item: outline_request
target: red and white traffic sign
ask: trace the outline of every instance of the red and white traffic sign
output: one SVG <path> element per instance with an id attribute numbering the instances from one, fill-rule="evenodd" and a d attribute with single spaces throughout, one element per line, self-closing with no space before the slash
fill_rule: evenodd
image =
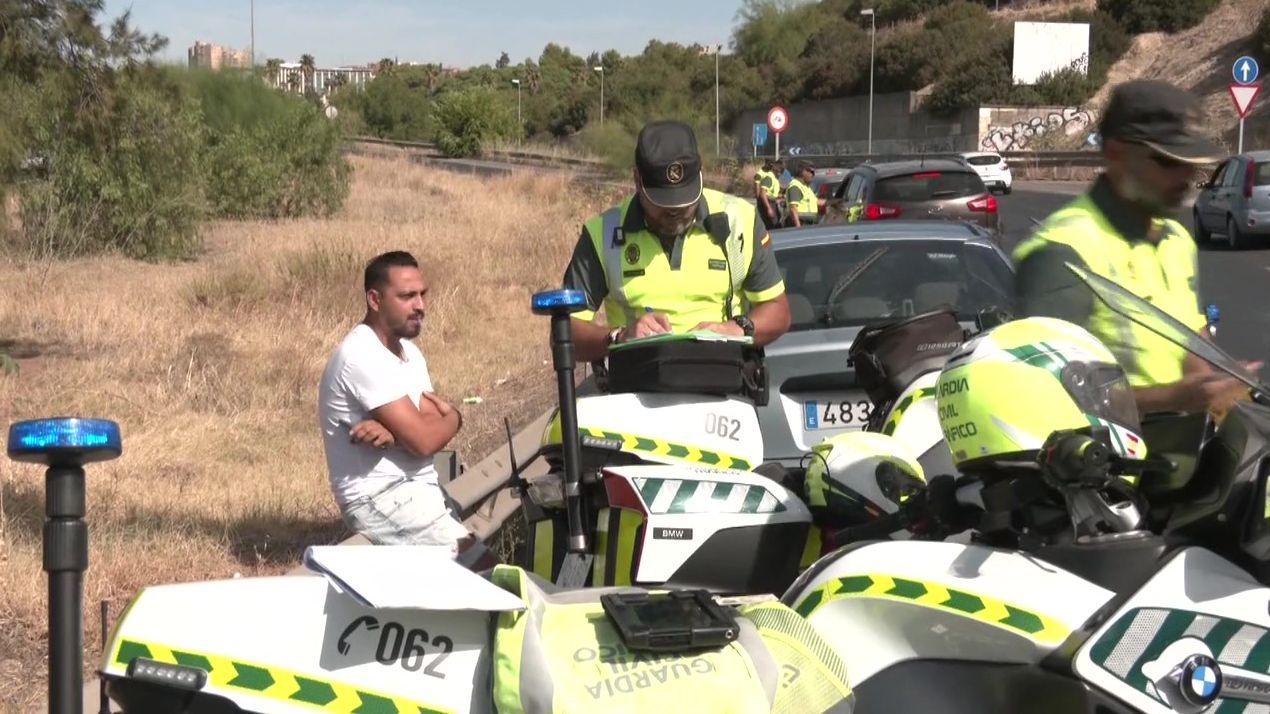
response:
<path id="1" fill-rule="evenodd" d="M 1259 94 L 1262 84 L 1259 82 L 1247 85 L 1237 84 L 1229 84 L 1228 88 L 1240 119 L 1244 119 L 1248 115 L 1255 100 Z"/>
<path id="2" fill-rule="evenodd" d="M 770 109 L 767 116 L 767 122 L 769 127 L 774 133 L 779 134 L 788 126 L 788 118 L 785 110 L 781 106 L 777 106 Z"/>

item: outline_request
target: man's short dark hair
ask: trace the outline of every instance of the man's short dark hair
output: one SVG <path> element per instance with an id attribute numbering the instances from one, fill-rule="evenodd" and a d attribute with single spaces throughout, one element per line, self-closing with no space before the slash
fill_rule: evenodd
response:
<path id="1" fill-rule="evenodd" d="M 404 251 L 390 251 L 377 256 L 367 264 L 364 274 L 364 287 L 365 291 L 382 289 L 388 283 L 390 268 L 395 267 L 409 267 L 418 268 L 418 263 L 412 254 Z"/>

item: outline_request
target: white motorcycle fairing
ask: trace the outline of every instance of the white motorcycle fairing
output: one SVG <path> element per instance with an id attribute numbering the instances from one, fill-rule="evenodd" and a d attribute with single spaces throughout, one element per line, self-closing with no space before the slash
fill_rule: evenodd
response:
<path id="1" fill-rule="evenodd" d="M 494 616 L 500 609 L 488 601 L 515 597 L 488 582 L 465 585 L 471 609 L 455 609 L 455 564 L 422 562 L 405 555 L 395 562 L 408 572 L 395 579 L 383 564 L 391 545 L 351 548 L 367 565 L 333 573 L 331 580 L 319 574 L 233 579 L 146 587 L 121 616 L 102 660 L 110 693 L 130 711 L 142 712 L 154 707 L 135 671 L 129 676 L 128 663 L 138 656 L 162 665 L 184 665 L 186 676 L 198 676 L 198 668 L 207 671 L 200 695 L 228 700 L 247 712 L 289 714 L 301 711 L 329 711 L 389 714 L 482 713 L 492 712 L 490 636 Z M 394 587 L 406 593 L 387 607 L 370 607 L 331 583 L 355 582 L 357 577 L 379 590 Z M 416 584 L 427 581 L 451 583 L 452 592 L 440 594 L 448 601 L 428 604 L 430 589 Z M 418 606 L 401 607 L 402 601 L 417 600 Z"/>
<path id="2" fill-rule="evenodd" d="M 688 463 L 747 470 L 760 466 L 764 458 L 763 441 L 756 410 L 752 402 L 744 398 L 688 394 L 648 393 L 620 393 L 577 398 L 578 423 L 583 448 L 605 448 L 627 452 L 651 463 Z M 561 427 L 558 409 L 547 427 L 543 439 L 543 445 L 559 444 Z"/>
<path id="3" fill-rule="evenodd" d="M 1247 696 L 1270 702 L 1270 590 L 1231 562 L 1202 547 L 1190 547 L 1176 553 L 1161 570 L 1123 604 L 1081 647 L 1073 664 L 1079 677 L 1147 714 L 1209 711 L 1221 714 L 1270 712 L 1270 705 L 1246 701 Z M 1222 696 L 1239 692 L 1240 700 Z"/>
<path id="4" fill-rule="evenodd" d="M 822 559 L 798 579 L 782 599 L 812 623 L 846 661 L 855 688 L 892 665 L 915 659 L 974 661 L 997 663 L 1036 664 L 1051 654 L 1115 595 L 1111 592 L 1065 570 L 1019 552 L 958 543 L 926 541 L 893 541 L 847 546 Z"/>
<path id="5" fill-rule="evenodd" d="M 701 587 L 739 593 L 780 592 L 794 579 L 812 520 L 810 511 L 798 496 L 771 479 L 743 470 L 663 465 L 636 465 L 604 468 L 603 476 L 610 507 L 638 513 L 642 528 L 621 534 L 605 532 L 601 537 L 607 547 L 597 549 L 597 561 L 607 557 L 610 549 L 626 573 L 633 567 L 634 584 L 658 584 L 672 581 L 681 587 Z M 750 567 L 740 567 L 738 557 L 751 559 Z M 602 512 L 598 520 L 602 526 L 609 518 Z"/>

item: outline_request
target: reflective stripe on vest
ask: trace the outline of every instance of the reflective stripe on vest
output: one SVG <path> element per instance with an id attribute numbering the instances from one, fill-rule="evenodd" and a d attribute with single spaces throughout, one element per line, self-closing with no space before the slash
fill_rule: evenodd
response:
<path id="1" fill-rule="evenodd" d="M 627 252 L 634 243 L 659 252 L 663 250 L 659 239 L 646 229 L 629 235 L 621 228 L 633 197 L 586 222 L 597 252 L 601 254 L 608 291 L 605 301 L 610 307 L 610 324 L 614 324 L 612 314 L 615 308 L 621 312 L 626 325 L 633 324 L 644 306 L 672 315 L 672 328 L 675 314 L 694 309 L 702 313 L 700 304 L 706 297 L 701 292 L 710 284 L 711 272 L 702 270 L 702 266 L 682 264 L 679 270 L 649 275 L 646 267 L 628 278 L 623 261 L 639 262 L 644 250 L 635 247 L 636 261 L 628 261 Z M 716 303 L 723 308 L 720 315 L 714 314 L 685 326 L 681 324 L 675 331 L 691 328 L 696 322 L 728 319 L 745 311 L 743 284 L 754 255 L 746 255 L 744 237 L 754 224 L 754 208 L 747 203 L 723 193 L 706 189 L 702 197 L 710 214 L 724 213 L 728 218 L 729 235 L 722 246 L 695 223 L 683 240 L 682 250 L 687 254 L 689 240 L 696 246 L 703 237 L 719 252 L 727 277 Z M 640 304 L 639 297 L 646 297 L 650 287 L 661 287 L 658 304 Z M 641 288 L 633 301 L 631 285 L 637 281 Z M 672 281 L 673 285 L 660 285 L 661 280 Z"/>
<path id="2" fill-rule="evenodd" d="M 788 190 L 796 187 L 800 190 L 800 200 L 790 204 L 791 211 L 795 210 L 801 215 L 814 216 L 818 214 L 818 202 L 814 193 L 810 187 L 796 178 L 791 180 L 789 185 L 786 190 L 786 196 L 791 192 Z"/>
<path id="3" fill-rule="evenodd" d="M 626 297 L 622 266 L 624 238 L 620 234 L 622 220 L 624 216 L 623 206 L 619 204 L 603 212 L 601 239 L 604 243 L 604 264 L 608 289 L 616 304 L 620 306 L 624 312 L 627 325 L 634 325 L 636 321 L 635 312 Z"/>
<path id="4" fill-rule="evenodd" d="M 1185 230 L 1173 221 L 1160 221 L 1156 227 L 1164 232 L 1156 246 L 1145 242 L 1131 244 L 1118 235 L 1087 194 L 1056 212 L 1038 228 L 1036 234 L 1020 243 L 1012 254 L 1016 264 L 1048 242 L 1069 245 L 1091 270 L 1123 286 L 1193 329 L 1202 328 L 1203 318 L 1198 311 L 1198 297 L 1192 289 L 1194 273 L 1194 244 Z M 1089 324 L 1084 326 L 1102 341 L 1116 356 L 1135 387 L 1171 383 L 1181 378 L 1184 350 L 1111 310 L 1095 297 Z"/>

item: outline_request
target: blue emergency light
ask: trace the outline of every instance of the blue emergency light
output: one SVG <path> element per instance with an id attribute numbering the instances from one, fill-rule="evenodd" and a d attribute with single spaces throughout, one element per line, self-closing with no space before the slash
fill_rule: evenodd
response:
<path id="1" fill-rule="evenodd" d="M 560 289 L 540 292 L 533 295 L 531 304 L 533 313 L 541 315 L 550 314 L 563 309 L 569 312 L 575 312 L 587 308 L 586 297 L 582 290 L 568 289 Z"/>
<path id="2" fill-rule="evenodd" d="M 122 446 L 119 426 L 111 420 L 76 418 L 69 417 L 32 420 L 13 423 L 9 429 L 7 452 L 10 459 L 21 462 L 45 464 L 67 463 L 82 464 L 116 458 L 121 454 Z"/>

